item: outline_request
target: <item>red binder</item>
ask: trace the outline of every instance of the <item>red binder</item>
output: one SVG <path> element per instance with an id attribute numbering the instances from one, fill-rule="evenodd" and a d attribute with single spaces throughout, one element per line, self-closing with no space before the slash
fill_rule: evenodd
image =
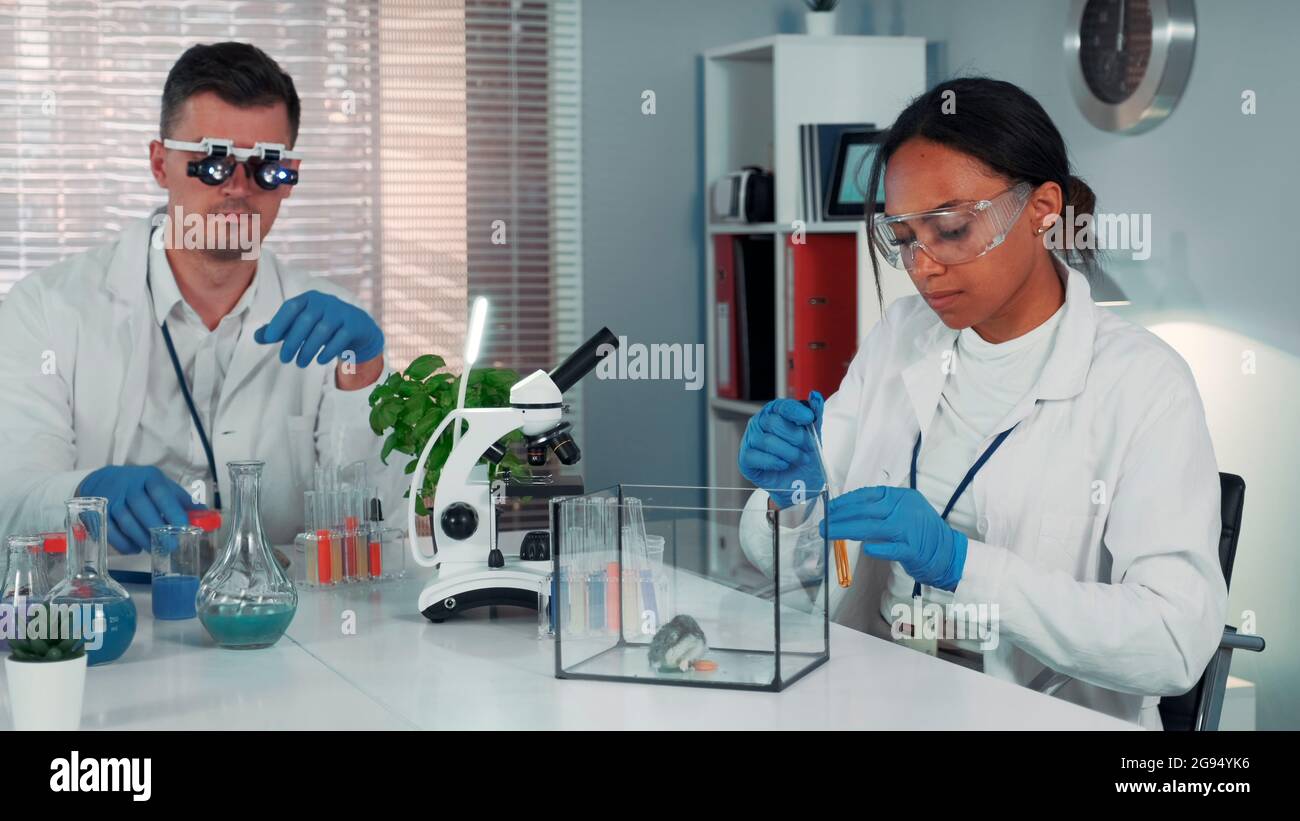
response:
<path id="1" fill-rule="evenodd" d="M 787 396 L 803 399 L 814 389 L 828 397 L 837 390 L 856 351 L 857 331 L 857 259 L 856 236 L 849 234 L 805 234 L 804 242 L 796 243 L 794 234 L 787 238 L 790 264 L 786 272 L 787 318 Z"/>
<path id="2" fill-rule="evenodd" d="M 740 396 L 740 383 L 737 320 L 735 253 L 734 238 L 730 235 L 720 234 L 713 237 L 714 249 L 714 264 L 715 310 L 716 390 L 719 397 L 736 399 Z"/>

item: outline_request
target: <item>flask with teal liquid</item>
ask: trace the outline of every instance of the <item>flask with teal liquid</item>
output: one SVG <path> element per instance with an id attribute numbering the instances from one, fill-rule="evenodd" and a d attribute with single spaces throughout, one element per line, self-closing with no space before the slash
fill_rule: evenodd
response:
<path id="1" fill-rule="evenodd" d="M 259 508 L 260 480 L 264 462 L 258 461 L 227 462 L 234 493 L 226 544 L 222 553 L 203 577 L 196 599 L 198 619 L 219 646 L 236 649 L 257 649 L 271 646 L 283 635 L 296 613 L 297 594 L 293 583 L 275 560 L 261 522 Z"/>

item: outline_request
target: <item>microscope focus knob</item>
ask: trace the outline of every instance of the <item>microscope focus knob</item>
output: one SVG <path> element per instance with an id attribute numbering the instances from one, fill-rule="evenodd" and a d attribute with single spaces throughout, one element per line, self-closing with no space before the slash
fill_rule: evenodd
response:
<path id="1" fill-rule="evenodd" d="M 443 532 L 452 539 L 459 540 L 467 539 L 476 532 L 478 525 L 478 514 L 472 506 L 463 502 L 456 502 L 444 509 L 440 521 Z"/>

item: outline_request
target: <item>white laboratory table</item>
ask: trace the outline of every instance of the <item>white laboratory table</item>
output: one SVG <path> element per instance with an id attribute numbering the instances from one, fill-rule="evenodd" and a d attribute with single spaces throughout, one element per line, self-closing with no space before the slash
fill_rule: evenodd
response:
<path id="1" fill-rule="evenodd" d="M 435 625 L 415 611 L 421 577 L 383 584 L 301 592 L 298 611 L 285 637 L 272 648 L 248 651 L 216 649 L 197 620 L 162 622 L 152 619 L 147 587 L 131 587 L 141 617 L 135 641 L 122 660 L 88 671 L 82 729 L 1064 729 L 1135 730 L 1137 726 L 836 625 L 831 626 L 831 660 L 780 693 L 555 679 L 553 642 L 536 638 L 536 612 L 515 608 L 479 609 Z M 11 727 L 5 687 L 0 689 L 0 729 Z"/>
<path id="2" fill-rule="evenodd" d="M 323 728 L 352 729 L 392 729 L 410 726 L 336 674 L 294 643 L 283 639 L 269 649 L 240 651 L 216 648 L 197 620 L 161 621 L 153 619 L 149 586 L 127 585 L 137 608 L 137 633 L 125 655 L 113 663 L 87 669 L 81 729 L 300 729 Z M 7 685 L 0 687 L 0 730 L 12 729 Z"/>

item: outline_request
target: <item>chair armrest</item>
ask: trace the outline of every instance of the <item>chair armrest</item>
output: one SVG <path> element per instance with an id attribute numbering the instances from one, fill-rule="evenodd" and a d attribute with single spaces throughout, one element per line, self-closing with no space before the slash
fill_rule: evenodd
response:
<path id="1" fill-rule="evenodd" d="M 1232 627 L 1224 630 L 1219 649 L 1244 650 L 1255 652 L 1261 652 L 1266 648 L 1264 637 L 1258 635 L 1237 633 Z"/>

